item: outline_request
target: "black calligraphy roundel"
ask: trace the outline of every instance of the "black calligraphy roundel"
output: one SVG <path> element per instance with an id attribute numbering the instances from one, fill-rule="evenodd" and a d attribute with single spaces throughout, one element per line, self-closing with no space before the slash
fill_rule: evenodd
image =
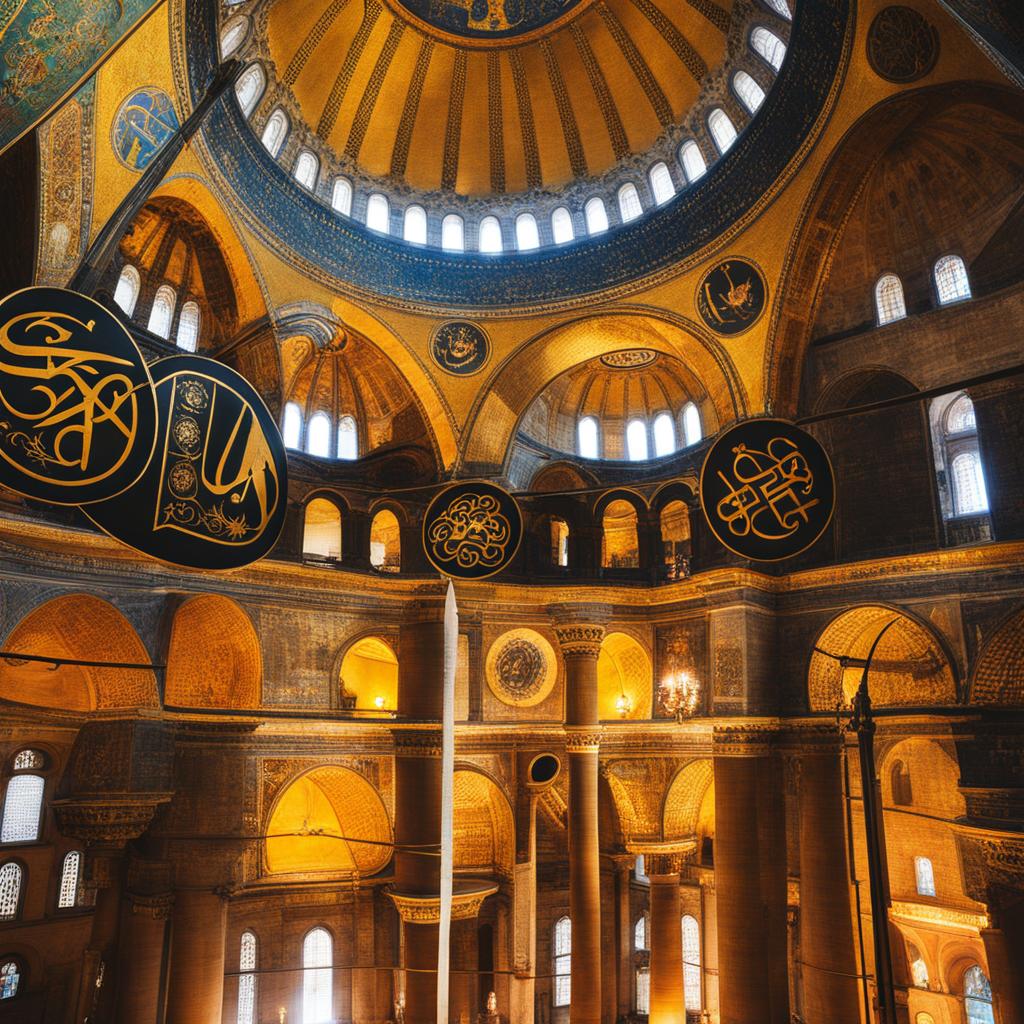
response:
<path id="1" fill-rule="evenodd" d="M 90 504 L 123 492 L 141 476 L 152 456 L 155 439 L 156 409 L 151 375 L 132 337 L 112 313 L 91 298 L 64 289 L 37 286 L 13 293 L 0 302 L 0 485 L 31 498 L 62 505 Z"/>
<path id="2" fill-rule="evenodd" d="M 235 371 L 212 359 L 191 355 L 178 355 L 159 360 L 153 365 L 158 415 L 158 443 L 148 469 L 134 486 L 115 498 L 83 511 L 106 533 L 136 549 L 173 565 L 214 570 L 237 568 L 261 558 L 273 548 L 283 525 L 287 492 L 287 458 L 277 425 L 253 387 Z"/>
<path id="3" fill-rule="evenodd" d="M 428 559 L 442 574 L 461 579 L 484 579 L 501 571 L 513 560 L 521 541 L 523 532 L 522 517 L 517 503 L 511 494 L 499 487 L 483 481 L 460 483 L 447 488 L 432 500 L 425 515 L 423 529 L 423 543 Z"/>
<path id="4" fill-rule="evenodd" d="M 700 495 L 705 516 L 716 538 L 733 553 L 757 561 L 775 561 L 801 553 L 816 541 L 827 528 L 835 507 L 835 485 L 833 471 L 827 454 L 815 438 L 787 420 L 756 418 L 737 423 L 721 434 L 707 453 L 701 472 Z"/>
<path id="5" fill-rule="evenodd" d="M 469 376 L 480 370 L 487 362 L 490 352 L 490 343 L 487 335 L 481 327 L 469 321 L 458 320 L 445 322 L 435 332 L 431 341 L 431 355 L 437 365 L 444 371 L 457 376 Z"/>
<path id="6" fill-rule="evenodd" d="M 701 281 L 696 294 L 696 305 L 703 321 L 713 331 L 724 336 L 736 336 L 752 328 L 762 316 L 767 304 L 767 284 L 759 268 L 750 260 L 732 256 L 720 262 L 707 272 Z"/>

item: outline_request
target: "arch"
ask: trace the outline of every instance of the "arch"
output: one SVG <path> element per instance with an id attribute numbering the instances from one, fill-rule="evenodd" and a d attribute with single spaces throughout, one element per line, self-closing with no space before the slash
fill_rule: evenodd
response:
<path id="1" fill-rule="evenodd" d="M 739 100 L 751 115 L 755 114 L 764 102 L 766 94 L 756 80 L 742 69 L 735 72 L 732 78 L 732 87 Z"/>
<path id="2" fill-rule="evenodd" d="M 655 417 L 652 428 L 652 433 L 654 445 L 654 457 L 662 457 L 672 454 L 678 449 L 675 426 L 672 415 L 667 412 L 661 412 Z"/>
<path id="3" fill-rule="evenodd" d="M 303 426 L 302 412 L 298 404 L 291 402 L 285 403 L 282 431 L 282 439 L 286 448 L 297 450 L 301 448 L 301 442 Z"/>
<path id="4" fill-rule="evenodd" d="M 151 309 L 147 329 L 154 334 L 165 339 L 169 339 L 177 299 L 175 291 L 170 285 L 164 284 L 158 288 Z"/>
<path id="5" fill-rule="evenodd" d="M 397 573 L 401 571 L 401 532 L 398 517 L 390 508 L 383 508 L 373 516 L 370 532 L 370 564 L 380 572 Z"/>
<path id="6" fill-rule="evenodd" d="M 1024 607 L 1012 613 L 990 637 L 981 650 L 970 683 L 970 703 L 981 705 L 1024 705 L 1024 677 L 1020 667 L 1024 662 Z"/>
<path id="7" fill-rule="evenodd" d="M 399 665 L 395 651 L 388 641 L 378 636 L 363 636 L 351 643 L 345 652 L 340 665 L 338 683 L 340 687 L 343 706 L 372 711 L 393 711 L 397 709 Z"/>
<path id="8" fill-rule="evenodd" d="M 682 430 L 686 448 L 697 444 L 703 439 L 704 433 L 700 411 L 695 402 L 688 402 L 684 407 L 681 414 Z"/>
<path id="9" fill-rule="evenodd" d="M 602 197 L 594 196 L 587 201 L 584 208 L 584 216 L 588 234 L 593 235 L 602 233 L 608 230 L 609 224 L 607 211 Z"/>
<path id="10" fill-rule="evenodd" d="M 967 1024 L 995 1024 L 992 989 L 989 979 L 980 965 L 975 964 L 964 973 L 963 984 L 964 1006 Z"/>
<path id="11" fill-rule="evenodd" d="M 957 254 L 948 254 L 939 258 L 934 265 L 933 274 L 937 297 L 940 305 L 946 305 L 971 298 L 971 288 L 966 266 L 962 257 Z"/>
<path id="12" fill-rule="evenodd" d="M 238 50 L 248 34 L 250 23 L 250 19 L 242 14 L 228 19 L 221 32 L 219 40 L 221 61 L 224 61 L 230 57 Z"/>
<path id="13" fill-rule="evenodd" d="M 757 26 L 752 29 L 749 39 L 751 49 L 776 71 L 780 70 L 786 54 L 786 45 L 776 34 L 763 26 Z"/>
<path id="14" fill-rule="evenodd" d="M 708 117 L 708 127 L 715 144 L 720 154 L 724 155 L 734 144 L 738 136 L 736 128 L 726 112 L 722 108 L 718 107 L 712 110 Z"/>
<path id="15" fill-rule="evenodd" d="M 350 461 L 355 460 L 359 457 L 359 435 L 358 426 L 355 419 L 352 415 L 343 415 L 338 419 L 337 434 L 337 459 Z"/>
<path id="16" fill-rule="evenodd" d="M 894 273 L 889 272 L 882 275 L 878 280 L 875 287 L 875 303 L 877 323 L 881 326 L 905 318 L 907 314 L 903 287 L 900 277 Z"/>
<path id="17" fill-rule="evenodd" d="M 298 183 L 310 191 L 315 191 L 319 169 L 319 161 L 315 154 L 306 149 L 301 149 L 297 157 L 293 169 L 293 176 Z"/>
<path id="18" fill-rule="evenodd" d="M 322 925 L 309 930 L 303 939 L 302 954 L 303 979 L 302 992 L 302 1024 L 329 1024 L 334 1020 L 333 993 L 333 976 L 334 946 L 332 934 Z"/>
<path id="19" fill-rule="evenodd" d="M 141 278 L 137 269 L 132 264 L 125 264 L 120 273 L 114 294 L 114 301 L 128 317 L 132 317 L 141 289 Z"/>
<path id="20" fill-rule="evenodd" d="M 15 956 L 7 955 L 0 959 L 0 1000 L 12 999 L 16 997 L 22 986 L 24 968 L 19 958 Z"/>
<path id="21" fill-rule="evenodd" d="M 597 418 L 593 416 L 585 416 L 577 422 L 577 452 L 581 458 L 594 459 L 600 458 L 600 428 Z"/>
<path id="22" fill-rule="evenodd" d="M 322 766 L 302 774 L 290 781 L 276 799 L 266 827 L 265 860 L 268 874 L 296 874 L 367 877 L 381 871 L 391 858 L 392 828 L 384 803 L 379 793 L 361 774 L 340 766 Z M 294 834 L 320 830 L 322 835 Z M 360 843 L 353 840 L 368 840 L 372 843 Z"/>
<path id="23" fill-rule="evenodd" d="M 327 498 L 317 497 L 310 500 L 304 507 L 302 552 L 304 556 L 340 560 L 342 555 L 342 514 L 336 503 Z"/>
<path id="24" fill-rule="evenodd" d="M 635 638 L 623 632 L 612 632 L 606 635 L 601 645 L 597 666 L 598 714 L 600 720 L 637 719 L 650 719 L 652 712 L 653 690 L 653 668 L 649 654 Z"/>
<path id="25" fill-rule="evenodd" d="M 689 1013 L 699 1013 L 703 1008 L 700 925 L 695 917 L 688 914 L 681 917 L 684 1000 L 685 1010 Z"/>
<path id="26" fill-rule="evenodd" d="M 197 351 L 200 329 L 200 309 L 196 302 L 190 300 L 184 304 L 181 311 L 176 339 L 176 346 L 185 351 L 193 353 Z"/>
<path id="27" fill-rule="evenodd" d="M 567 568 L 569 564 L 570 527 L 567 521 L 559 516 L 550 516 L 549 521 L 551 540 L 551 564 L 558 567 Z"/>
<path id="28" fill-rule="evenodd" d="M 622 223 L 627 223 L 640 217 L 643 213 L 643 208 L 636 185 L 631 182 L 626 182 L 618 189 L 617 199 Z"/>
<path id="29" fill-rule="evenodd" d="M 692 184 L 704 176 L 707 171 L 707 163 L 696 141 L 688 140 L 682 144 L 679 150 L 679 161 L 688 184 Z"/>
<path id="30" fill-rule="evenodd" d="M 380 193 L 373 193 L 368 197 L 366 209 L 365 224 L 371 230 L 385 234 L 390 234 L 390 207 L 387 197 Z"/>
<path id="31" fill-rule="evenodd" d="M 517 216 L 515 224 L 516 246 L 519 251 L 529 251 L 539 248 L 540 244 L 539 230 L 536 219 L 532 213 L 522 213 Z"/>
<path id="32" fill-rule="evenodd" d="M 571 922 L 569 916 L 561 916 L 555 923 L 552 930 L 552 945 L 554 984 L 552 992 L 553 1005 L 557 1007 L 569 1006 L 571 995 L 571 969 L 572 937 Z"/>
<path id="33" fill-rule="evenodd" d="M 478 232 L 478 251 L 487 254 L 494 254 L 503 252 L 503 243 L 500 223 L 497 217 L 487 216 L 480 221 Z"/>
<path id="34" fill-rule="evenodd" d="M 454 777 L 454 866 L 456 871 L 511 878 L 515 851 L 515 836 L 513 812 L 507 796 L 492 778 L 476 769 L 456 766 Z"/>
<path id="35" fill-rule="evenodd" d="M 648 178 L 655 204 L 660 206 L 672 199 L 676 191 L 672 175 L 666 163 L 658 161 L 648 170 Z"/>
<path id="36" fill-rule="evenodd" d="M 914 811 L 926 814 L 935 819 L 954 820 L 967 813 L 965 799 L 960 789 L 960 768 L 952 748 L 935 740 L 921 737 L 908 737 L 897 742 L 883 751 L 878 761 L 883 805 L 887 807 L 913 807 Z M 908 837 L 915 843 L 925 835 L 921 828 L 909 832 Z"/>
<path id="37" fill-rule="evenodd" d="M 340 214 L 347 216 L 351 215 L 353 192 L 351 181 L 343 175 L 335 178 L 332 188 L 331 204 L 333 209 Z"/>
<path id="38" fill-rule="evenodd" d="M 648 444 L 648 434 L 646 421 L 639 419 L 633 419 L 626 425 L 626 453 L 629 461 L 646 461 L 650 456 Z"/>
<path id="39" fill-rule="evenodd" d="M 173 618 L 166 670 L 166 700 L 168 704 L 183 707 L 250 709 L 258 707 L 261 699 L 262 657 L 259 640 L 247 613 L 231 599 L 221 595 L 206 594 L 190 598 L 178 608 Z"/>
<path id="40" fill-rule="evenodd" d="M 866 605 L 840 613 L 819 635 L 814 646 L 837 656 L 865 659 L 884 626 L 895 620 L 878 644 L 869 674 L 869 686 L 875 706 L 925 706 L 935 704 L 953 704 L 957 701 L 956 682 L 951 661 L 940 642 L 929 629 L 905 613 L 881 605 Z M 836 710 L 837 702 L 847 707 L 860 681 L 862 669 L 853 667 L 843 670 L 835 660 L 815 651 L 811 656 L 808 677 L 809 704 L 812 711 Z"/>
<path id="41" fill-rule="evenodd" d="M 289 118 L 282 108 L 276 108 L 271 114 L 264 127 L 261 137 L 262 144 L 270 155 L 275 158 L 279 155 L 287 137 L 290 127 Z"/>
<path id="42" fill-rule="evenodd" d="M 0 864 L 0 922 L 16 920 L 20 912 L 24 889 L 24 869 L 19 861 L 13 860 L 8 860 Z"/>
<path id="43" fill-rule="evenodd" d="M 131 624 L 113 605 L 92 595 L 68 594 L 46 602 L 27 614 L 9 635 L 3 649 L 15 653 L 57 656 L 74 660 L 116 662 L 145 665 L 151 663 L 150 656 Z M 20 664 L 5 660 L 0 665 L 0 697 L 17 702 L 72 711 L 159 706 L 156 677 L 152 669 L 118 669 L 64 665 L 54 669 L 45 663 L 27 662 Z"/>
<path id="44" fill-rule="evenodd" d="M 442 222 L 441 239 L 442 250 L 461 252 L 465 250 L 465 228 L 463 219 L 460 215 L 452 213 L 445 216 Z"/>
<path id="45" fill-rule="evenodd" d="M 607 502 L 601 515 L 602 535 L 602 546 L 601 563 L 603 568 L 640 568 L 640 557 L 637 509 L 632 502 L 621 498 Z"/>
<path id="46" fill-rule="evenodd" d="M 266 88 L 266 75 L 260 63 L 256 62 L 249 65 L 235 83 L 235 95 L 243 114 L 247 117 L 254 111 Z"/>
<path id="47" fill-rule="evenodd" d="M 80 880 L 82 853 L 78 850 L 72 850 L 65 854 L 62 863 L 57 904 L 58 909 L 68 909 L 73 908 L 77 905 Z"/>
<path id="48" fill-rule="evenodd" d="M 403 241 L 425 245 L 427 241 L 427 217 L 426 210 L 418 204 L 413 204 L 405 208 L 403 219 Z"/>
<path id="49" fill-rule="evenodd" d="M 683 500 L 675 499 L 667 502 L 661 507 L 659 515 L 660 534 L 662 546 L 662 557 L 670 578 L 677 578 L 688 574 L 688 562 L 691 552 L 689 507 Z"/>
<path id="50" fill-rule="evenodd" d="M 705 800 L 709 792 L 713 793 L 714 772 L 712 759 L 704 758 L 691 761 L 679 769 L 665 794 L 662 817 L 663 834 L 667 841 L 687 839 L 699 835 L 702 827 L 707 828 L 707 820 L 702 821 L 702 811 Z M 712 830 L 713 834 L 713 815 L 712 811 Z"/>
<path id="51" fill-rule="evenodd" d="M 11 777 L 7 784 L 3 800 L 3 814 L 0 823 L 0 843 L 15 843 L 34 842 L 38 840 L 42 822 L 45 779 L 42 775 L 23 773 Z"/>
<path id="52" fill-rule="evenodd" d="M 245 929 L 240 938 L 238 990 L 236 1024 L 255 1024 L 256 1002 L 256 972 L 258 964 L 258 942 L 253 930 Z"/>
<path id="53" fill-rule="evenodd" d="M 554 243 L 559 245 L 574 241 L 575 233 L 571 214 L 566 207 L 556 207 L 551 216 L 551 226 Z"/>
<path id="54" fill-rule="evenodd" d="M 324 411 L 317 411 L 310 417 L 306 433 L 306 450 L 308 454 L 323 458 L 330 458 L 332 449 L 331 426 L 331 418 Z"/>

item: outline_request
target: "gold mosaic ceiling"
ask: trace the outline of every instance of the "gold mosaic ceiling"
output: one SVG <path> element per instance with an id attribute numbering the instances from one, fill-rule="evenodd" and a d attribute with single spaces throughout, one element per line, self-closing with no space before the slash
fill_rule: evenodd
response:
<path id="1" fill-rule="evenodd" d="M 266 17 L 267 45 L 277 81 L 291 91 L 307 126 L 341 157 L 373 176 L 394 178 L 420 190 L 450 189 L 474 197 L 552 186 L 603 173 L 628 155 L 646 151 L 669 125 L 681 122 L 697 98 L 703 80 L 724 58 L 733 0 L 550 0 L 546 7 L 541 0 L 407 0 L 277 0 Z M 462 21 L 461 32 L 439 28 Z M 517 19 L 527 30 L 508 28 Z"/>

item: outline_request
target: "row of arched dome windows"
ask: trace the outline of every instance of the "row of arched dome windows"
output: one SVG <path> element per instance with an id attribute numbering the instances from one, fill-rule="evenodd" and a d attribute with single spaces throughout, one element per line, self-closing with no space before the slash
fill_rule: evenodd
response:
<path id="1" fill-rule="evenodd" d="M 680 414 L 680 429 L 677 433 L 676 421 L 669 412 L 658 413 L 651 423 L 641 418 L 632 419 L 627 423 L 625 437 L 625 448 L 628 461 L 639 461 L 671 455 L 682 447 L 688 447 L 699 442 L 703 436 L 700 414 L 695 402 L 688 402 Z M 586 416 L 579 420 L 577 426 L 577 451 L 582 458 L 597 459 L 602 457 L 601 433 L 598 419 L 593 416 Z M 680 433 L 683 444 L 679 445 Z"/>
<path id="2" fill-rule="evenodd" d="M 178 299 L 175 289 L 165 283 L 157 289 L 150 311 L 147 328 L 152 333 L 166 340 L 170 338 Z M 141 274 L 132 264 L 125 264 L 121 271 L 114 293 L 114 301 L 129 319 L 133 316 L 141 291 Z M 175 342 L 178 347 L 189 352 L 197 352 L 200 329 L 200 309 L 195 301 L 189 300 L 182 305 L 178 320 L 178 327 Z"/>
<path id="3" fill-rule="evenodd" d="M 972 298 L 971 285 L 964 260 L 957 254 L 947 254 L 938 259 L 933 268 L 933 280 L 939 305 L 945 305 Z M 881 326 L 907 317 L 907 311 L 902 281 L 897 274 L 888 271 L 878 279 L 875 288 L 875 302 L 877 322 Z"/>
<path id="4" fill-rule="evenodd" d="M 344 415 L 339 418 L 336 430 L 332 430 L 332 419 L 326 412 L 318 411 L 311 416 L 304 432 L 303 413 L 297 404 L 289 402 L 285 405 L 282 436 L 285 447 L 295 450 L 303 450 L 311 455 L 323 458 L 335 458 L 343 460 L 356 460 L 359 456 L 359 440 L 357 423 L 352 415 Z"/>
<path id="5" fill-rule="evenodd" d="M 542 247 L 541 229 L 535 213 L 522 212 L 514 220 L 514 245 L 506 246 L 498 216 L 484 216 L 477 225 L 477 252 L 497 255 L 509 249 L 525 253 Z M 234 89 L 243 114 L 248 118 L 255 110 L 267 87 L 266 75 L 260 63 L 252 63 L 239 78 Z M 749 37 L 750 49 L 776 74 L 781 68 L 787 45 L 772 30 L 760 25 L 753 28 Z M 707 116 L 707 128 L 719 156 L 726 154 L 738 137 L 738 129 L 722 107 L 714 107 Z M 280 156 L 291 127 L 287 113 L 277 106 L 266 119 L 261 136 L 262 144 L 273 158 Z M 428 245 L 428 213 L 422 205 L 412 203 L 402 211 L 401 238 L 411 244 Z M 737 70 L 731 78 L 732 90 L 750 115 L 754 115 L 765 100 L 765 91 L 749 72 Z M 368 195 L 365 210 L 365 227 L 382 234 L 392 234 L 392 207 L 386 195 L 375 191 Z M 704 176 L 709 167 L 699 144 L 691 138 L 682 144 L 677 155 L 685 184 L 689 186 Z M 677 191 L 671 170 L 663 160 L 652 165 L 646 176 L 655 207 L 672 200 Z M 451 252 L 467 252 L 466 225 L 463 216 L 450 212 L 441 221 L 441 249 Z M 321 162 L 310 149 L 301 148 L 292 166 L 292 176 L 305 189 L 316 192 Z M 585 201 L 582 212 L 586 235 L 599 235 L 611 227 L 605 199 L 595 195 Z M 643 216 L 644 206 L 636 183 L 626 182 L 618 190 L 616 197 L 620 221 L 626 224 Z M 566 206 L 558 206 L 550 215 L 551 237 L 555 245 L 567 244 L 577 237 L 572 213 Z M 351 180 L 339 175 L 331 187 L 331 208 L 345 216 L 352 216 L 354 194 Z M 769 1 L 769 6 L 787 20 L 791 17 L 783 0 Z M 229 22 L 222 37 L 222 50 L 226 48 L 225 35 L 239 30 Z"/>

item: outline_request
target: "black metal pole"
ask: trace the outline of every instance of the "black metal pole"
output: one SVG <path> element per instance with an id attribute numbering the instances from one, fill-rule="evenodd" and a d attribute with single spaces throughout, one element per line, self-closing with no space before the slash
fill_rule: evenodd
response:
<path id="1" fill-rule="evenodd" d="M 205 95 L 184 123 L 164 145 L 125 197 L 92 243 L 69 286 L 72 290 L 88 295 L 94 294 L 114 256 L 118 245 L 131 223 L 170 169 L 180 152 L 199 128 L 212 106 L 236 81 L 242 69 L 242 63 L 235 58 L 220 65 Z"/>

